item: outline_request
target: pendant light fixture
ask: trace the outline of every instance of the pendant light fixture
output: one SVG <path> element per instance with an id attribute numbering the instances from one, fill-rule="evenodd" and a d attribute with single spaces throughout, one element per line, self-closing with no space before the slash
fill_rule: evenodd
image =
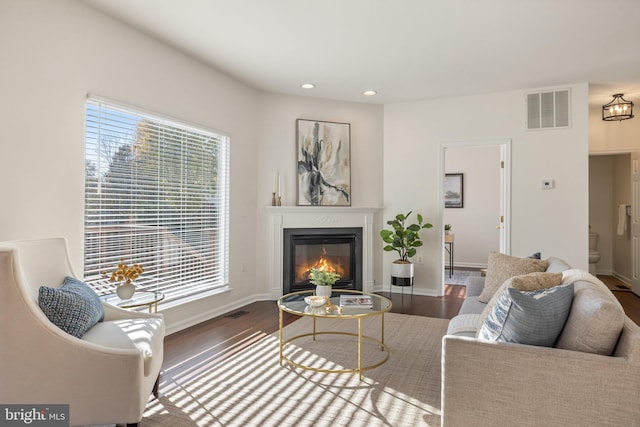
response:
<path id="1" fill-rule="evenodd" d="M 623 97 L 623 94 L 614 94 L 613 97 L 614 97 L 612 101 L 602 107 L 602 119 L 605 121 L 620 121 L 630 119 L 634 117 L 633 112 L 633 102 L 625 100 Z"/>

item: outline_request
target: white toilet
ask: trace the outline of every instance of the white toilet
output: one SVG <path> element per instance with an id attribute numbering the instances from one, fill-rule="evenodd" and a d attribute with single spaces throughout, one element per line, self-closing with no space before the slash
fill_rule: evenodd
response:
<path id="1" fill-rule="evenodd" d="M 596 276 L 596 263 L 600 260 L 601 256 L 597 250 L 598 238 L 599 237 L 598 233 L 593 232 L 589 232 L 589 271 L 592 275 Z"/>

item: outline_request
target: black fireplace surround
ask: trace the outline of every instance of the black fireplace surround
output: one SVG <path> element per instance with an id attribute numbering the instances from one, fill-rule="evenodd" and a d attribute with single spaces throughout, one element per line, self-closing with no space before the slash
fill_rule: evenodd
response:
<path id="1" fill-rule="evenodd" d="M 337 289 L 344 289 L 363 290 L 362 283 L 363 232 L 362 228 L 284 228 L 283 233 L 283 293 L 314 289 L 315 285 L 311 284 L 308 278 L 308 272 L 313 267 L 319 267 L 329 268 L 336 271 L 342 277 L 332 286 Z"/>

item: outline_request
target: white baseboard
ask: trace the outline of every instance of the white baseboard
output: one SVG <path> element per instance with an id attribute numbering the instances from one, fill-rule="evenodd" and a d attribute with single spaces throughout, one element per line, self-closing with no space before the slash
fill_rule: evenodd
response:
<path id="1" fill-rule="evenodd" d="M 257 301 L 268 300 L 270 299 L 268 294 L 255 294 L 222 306 L 218 306 L 209 308 L 212 304 L 205 302 L 207 298 L 161 310 L 165 320 L 166 335 L 170 335 L 177 332 L 206 321 L 233 311 Z"/>
<path id="2" fill-rule="evenodd" d="M 627 277 L 622 275 L 615 272 L 614 271 L 611 275 L 613 276 L 622 282 L 630 288 L 631 288 L 631 279 Z"/>
<path id="3" fill-rule="evenodd" d="M 457 268 L 461 267 L 472 268 L 482 269 L 483 268 L 487 268 L 487 264 L 485 262 L 484 264 L 480 263 L 468 263 L 464 262 L 460 263 L 455 261 L 454 265 L 454 269 Z M 446 264 L 445 267 L 448 267 L 448 264 Z"/>
<path id="4" fill-rule="evenodd" d="M 414 285 L 413 288 L 413 295 L 437 297 L 442 295 L 436 290 L 432 289 L 425 289 L 419 288 Z M 404 293 L 404 295 L 411 295 L 412 292 L 411 287 L 407 286 L 403 287 L 399 286 L 392 286 L 391 293 L 396 294 L 400 294 Z M 376 287 L 374 292 L 388 295 L 390 291 L 389 285 L 382 287 Z"/>

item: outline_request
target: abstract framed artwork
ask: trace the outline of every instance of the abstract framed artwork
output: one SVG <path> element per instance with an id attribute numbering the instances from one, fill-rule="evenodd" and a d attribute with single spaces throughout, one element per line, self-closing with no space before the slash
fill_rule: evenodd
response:
<path id="1" fill-rule="evenodd" d="M 444 187 L 445 208 L 463 208 L 464 195 L 463 184 L 463 173 L 455 173 L 451 174 L 445 174 Z"/>
<path id="2" fill-rule="evenodd" d="M 350 124 L 312 120 L 298 119 L 296 123 L 297 145 L 297 206 L 351 206 L 350 149 Z"/>

